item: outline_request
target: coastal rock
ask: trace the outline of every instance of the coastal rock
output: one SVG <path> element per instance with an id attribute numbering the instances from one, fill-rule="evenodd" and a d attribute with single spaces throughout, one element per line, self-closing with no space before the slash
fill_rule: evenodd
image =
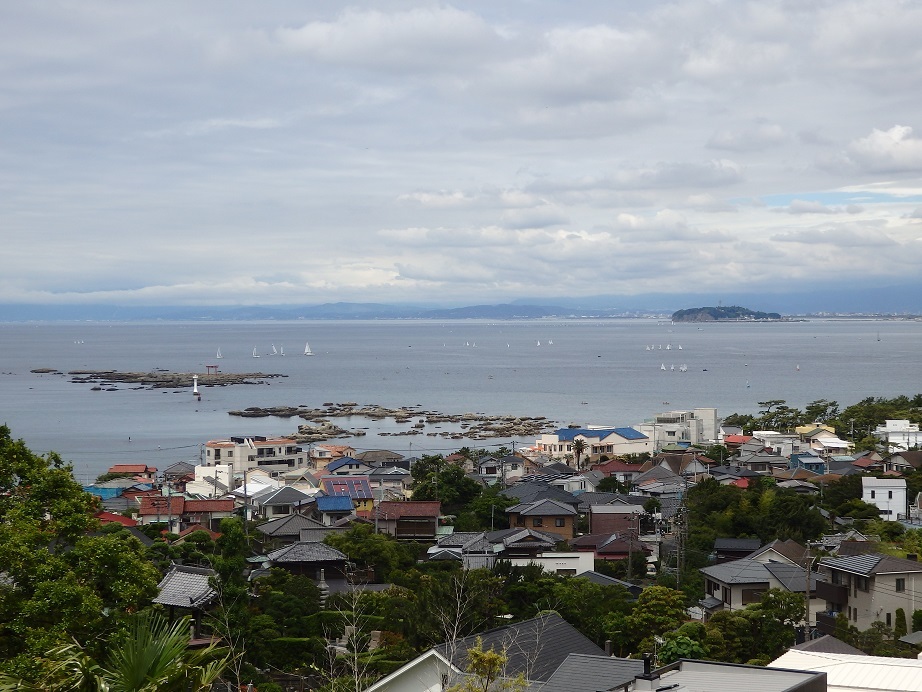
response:
<path id="1" fill-rule="evenodd" d="M 111 370 L 76 370 L 67 372 L 73 383 L 84 383 L 112 385 L 118 383 L 139 384 L 151 389 L 176 389 L 183 393 L 192 386 L 194 374 L 198 376 L 198 383 L 200 387 L 222 386 L 240 384 L 270 384 L 265 380 L 285 376 L 278 374 L 252 373 L 181 373 L 158 370 L 151 372 L 122 372 Z"/>

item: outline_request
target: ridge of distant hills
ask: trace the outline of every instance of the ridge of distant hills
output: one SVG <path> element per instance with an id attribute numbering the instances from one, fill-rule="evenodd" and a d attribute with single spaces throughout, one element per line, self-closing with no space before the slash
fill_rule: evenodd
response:
<path id="1" fill-rule="evenodd" d="M 756 311 L 739 306 L 718 306 L 712 307 L 689 308 L 677 311 L 672 314 L 672 321 L 677 322 L 705 322 L 727 320 L 781 320 L 781 313 Z"/>

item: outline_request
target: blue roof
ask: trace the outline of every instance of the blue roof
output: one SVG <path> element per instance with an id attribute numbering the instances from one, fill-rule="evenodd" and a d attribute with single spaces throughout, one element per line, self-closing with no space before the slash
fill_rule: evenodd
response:
<path id="1" fill-rule="evenodd" d="M 351 457 L 343 457 L 331 462 L 326 465 L 325 469 L 329 471 L 335 470 L 343 466 L 350 464 L 361 465 L 365 463 Z"/>
<path id="2" fill-rule="evenodd" d="M 322 496 L 317 498 L 317 509 L 322 512 L 351 511 L 354 509 L 353 503 L 351 498 L 347 496 Z"/>
<path id="3" fill-rule="evenodd" d="M 628 440 L 635 440 L 648 439 L 646 435 L 630 427 L 620 427 L 618 428 L 597 429 L 579 428 L 568 428 L 560 429 L 556 431 L 557 436 L 560 441 L 572 441 L 576 436 L 581 435 L 588 438 L 604 438 L 612 434 L 616 434 L 621 437 Z"/>

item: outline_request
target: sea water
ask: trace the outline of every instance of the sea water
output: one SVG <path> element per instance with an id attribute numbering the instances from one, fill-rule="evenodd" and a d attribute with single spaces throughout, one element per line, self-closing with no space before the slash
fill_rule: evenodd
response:
<path id="1" fill-rule="evenodd" d="M 449 414 L 470 413 L 545 417 L 558 424 L 631 426 L 665 410 L 717 407 L 719 415 L 758 412 L 758 401 L 781 398 L 799 409 L 817 398 L 836 400 L 843 407 L 870 396 L 913 395 L 921 391 L 922 322 L 905 320 L 813 320 L 800 322 L 689 324 L 650 319 L 610 320 L 446 321 L 314 321 L 1 324 L 0 329 L 0 418 L 37 453 L 55 451 L 74 464 L 77 478 L 90 480 L 114 463 L 145 463 L 162 468 L 180 460 L 198 460 L 203 442 L 233 435 L 281 435 L 295 432 L 300 419 L 231 417 L 227 411 L 254 406 L 321 406 L 326 402 L 410 406 Z M 182 390 L 151 389 L 120 383 L 114 391 L 93 391 L 90 384 L 74 384 L 66 373 L 73 370 L 205 372 L 206 365 L 218 365 L 223 372 L 285 375 L 257 384 L 201 388 L 201 402 L 192 397 L 192 381 Z M 332 419 L 343 428 L 366 428 L 366 436 L 341 440 L 359 449 L 389 449 L 405 454 L 449 453 L 464 445 L 491 449 L 514 440 L 458 440 L 426 436 L 380 436 L 408 428 L 389 421 Z M 53 368 L 66 374 L 32 374 L 36 368 Z M 302 355 L 307 341 L 315 355 Z M 533 445 L 534 438 L 514 441 Z"/>

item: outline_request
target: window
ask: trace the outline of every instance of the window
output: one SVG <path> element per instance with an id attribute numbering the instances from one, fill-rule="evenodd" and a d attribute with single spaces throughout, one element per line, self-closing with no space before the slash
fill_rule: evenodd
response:
<path id="1" fill-rule="evenodd" d="M 895 588 L 896 592 L 905 592 L 905 578 L 896 578 L 896 586 Z"/>
<path id="2" fill-rule="evenodd" d="M 539 517 L 535 517 L 534 519 L 533 517 L 533 527 L 542 527 L 543 525 L 543 518 Z"/>
<path id="3" fill-rule="evenodd" d="M 214 449 L 214 456 L 215 460 L 220 460 L 221 458 L 221 451 L 220 449 L 216 449 L 215 451 Z"/>
<path id="4" fill-rule="evenodd" d="M 233 458 L 234 454 L 233 450 L 228 450 L 226 456 L 229 458 Z"/>
<path id="5" fill-rule="evenodd" d="M 891 627 L 892 625 L 892 617 L 890 612 L 886 613 L 886 623 L 887 627 Z"/>
<path id="6" fill-rule="evenodd" d="M 892 499 L 893 497 L 893 491 L 888 491 L 888 499 Z"/>
<path id="7" fill-rule="evenodd" d="M 875 492 L 876 491 L 872 490 L 870 492 L 871 499 L 875 499 Z"/>
<path id="8" fill-rule="evenodd" d="M 555 521 L 555 526 L 558 527 L 564 527 L 565 525 L 565 519 L 563 518 L 556 518 Z"/>

